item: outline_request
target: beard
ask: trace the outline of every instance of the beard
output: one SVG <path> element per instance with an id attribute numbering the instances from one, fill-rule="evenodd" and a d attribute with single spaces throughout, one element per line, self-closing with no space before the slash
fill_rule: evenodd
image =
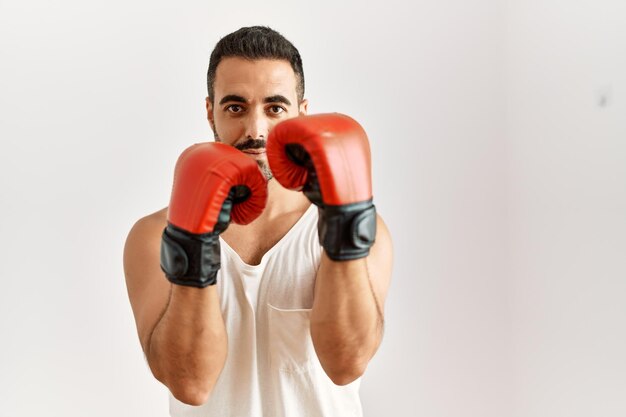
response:
<path id="1" fill-rule="evenodd" d="M 271 180 L 273 178 L 273 174 L 270 169 L 269 165 L 267 161 L 259 160 L 257 160 L 257 163 L 260 169 L 266 180 L 267 181 Z"/>

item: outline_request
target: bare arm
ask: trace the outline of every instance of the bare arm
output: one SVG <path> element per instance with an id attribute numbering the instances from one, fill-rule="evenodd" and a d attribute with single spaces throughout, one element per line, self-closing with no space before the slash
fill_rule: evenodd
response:
<path id="1" fill-rule="evenodd" d="M 160 269 L 160 252 L 161 234 L 166 224 L 165 214 L 156 213 L 138 221 L 129 232 L 124 251 L 124 267 L 128 292 L 136 323 L 140 342 L 153 375 L 168 388 L 178 400 L 191 405 L 200 405 L 206 401 L 224 365 L 227 352 L 227 337 L 215 285 L 202 289 L 171 284 Z"/>
<path id="2" fill-rule="evenodd" d="M 372 247 L 368 257 L 356 260 L 336 262 L 331 260 L 324 254 L 316 278 L 313 308 L 311 316 L 311 333 L 315 349 L 321 364 L 327 374 L 336 385 L 344 385 L 353 381 L 363 374 L 368 363 L 375 353 L 382 339 L 384 320 L 384 303 L 391 278 L 392 256 L 391 239 L 388 230 L 380 217 L 378 217 L 376 242 Z"/>

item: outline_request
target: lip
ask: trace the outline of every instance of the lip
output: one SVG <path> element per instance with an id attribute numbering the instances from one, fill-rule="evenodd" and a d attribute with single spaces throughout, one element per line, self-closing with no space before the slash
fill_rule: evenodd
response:
<path id="1" fill-rule="evenodd" d="M 247 150 L 242 151 L 247 154 L 258 155 L 264 154 L 267 152 L 263 149 L 264 150 L 256 149 L 253 150 L 251 149 Z"/>

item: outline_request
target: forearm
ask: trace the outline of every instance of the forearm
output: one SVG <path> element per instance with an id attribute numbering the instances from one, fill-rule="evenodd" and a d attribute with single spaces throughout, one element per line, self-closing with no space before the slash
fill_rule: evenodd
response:
<path id="1" fill-rule="evenodd" d="M 166 385 L 175 397 L 186 403 L 198 405 L 204 402 L 210 393 L 224 365 L 227 353 L 227 337 L 215 285 L 201 289 L 176 285 L 172 285 L 170 300 L 163 315 L 155 327 L 147 344 L 146 354 L 150 367 L 156 378 Z"/>
<path id="2" fill-rule="evenodd" d="M 316 281 L 314 302 L 311 317 L 311 333 L 316 352 L 325 371 L 334 382 L 341 385 L 348 383 L 360 376 L 379 345 L 383 328 L 383 317 L 380 305 L 374 294 L 369 276 L 366 258 L 349 261 L 335 262 L 323 255 Z"/>

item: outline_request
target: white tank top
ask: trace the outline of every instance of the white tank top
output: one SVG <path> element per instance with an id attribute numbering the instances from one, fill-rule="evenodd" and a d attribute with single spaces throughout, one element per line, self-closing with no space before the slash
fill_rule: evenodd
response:
<path id="1" fill-rule="evenodd" d="M 317 229 L 318 212 L 316 206 L 312 205 L 279 242 L 264 255 L 259 265 L 248 265 L 221 239 L 221 267 L 217 277 L 217 287 L 228 337 L 228 356 L 222 372 L 207 402 L 199 407 L 187 405 L 177 400 L 170 394 L 170 415 L 174 417 L 209 417 L 218 416 L 241 417 L 280 417 L 363 416 L 359 395 L 360 378 L 346 386 L 336 386 L 324 372 L 314 350 L 310 333 L 310 317 L 316 273 L 320 263 L 321 253 Z"/>

